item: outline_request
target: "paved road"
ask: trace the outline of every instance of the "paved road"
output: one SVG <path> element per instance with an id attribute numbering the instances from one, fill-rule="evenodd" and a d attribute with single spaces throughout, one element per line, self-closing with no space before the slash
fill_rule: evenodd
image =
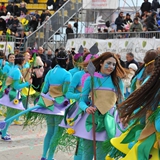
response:
<path id="1" fill-rule="evenodd" d="M 43 128 L 39 126 L 38 127 L 33 129 L 30 127 L 23 129 L 23 126 L 11 125 L 9 131 L 10 136 L 11 134 L 12 140 L 11 142 L 6 142 L 0 139 L 0 160 L 40 160 L 42 151 L 44 135 L 45 135 L 46 129 L 45 123 L 44 122 Z M 55 159 L 58 160 L 73 160 L 73 154 L 58 152 L 57 154 L 56 152 Z M 3 120 L 3 118 L 4 117 L 0 116 L 0 120 Z"/>

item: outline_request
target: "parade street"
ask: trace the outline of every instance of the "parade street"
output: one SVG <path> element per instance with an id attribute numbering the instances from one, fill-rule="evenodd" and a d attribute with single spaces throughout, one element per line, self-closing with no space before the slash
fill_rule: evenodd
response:
<path id="1" fill-rule="evenodd" d="M 9 133 L 11 133 L 11 135 L 12 141 L 8 142 L 1 140 L 0 141 L 0 160 L 40 160 L 41 158 L 42 151 L 43 145 L 43 140 L 46 132 L 46 128 L 45 123 L 44 123 L 43 127 L 40 126 L 32 128 L 30 127 L 23 129 L 23 126 L 20 126 L 12 124 L 10 128 L 9 129 Z M 58 160 L 72 160 L 73 154 L 58 152 L 57 154 L 56 152 L 55 159 Z M 5 118 L 1 116 L 0 115 L 0 120 L 2 120 Z"/>

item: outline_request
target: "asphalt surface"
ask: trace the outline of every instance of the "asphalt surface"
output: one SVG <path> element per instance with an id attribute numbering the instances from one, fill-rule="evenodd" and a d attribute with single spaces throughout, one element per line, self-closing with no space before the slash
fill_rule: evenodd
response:
<path id="1" fill-rule="evenodd" d="M 9 129 L 9 132 L 7 132 L 11 135 L 12 141 L 8 142 L 5 141 L 0 139 L 0 160 L 40 160 L 41 158 L 43 144 L 43 140 L 46 132 L 46 126 L 44 121 L 44 124 L 41 126 L 33 127 L 35 128 L 28 127 L 24 129 L 23 130 L 23 125 L 16 125 L 12 124 Z M 60 151 L 55 154 L 55 159 L 58 160 L 73 160 L 73 153 L 64 153 Z M 2 120 L 5 118 L 1 116 L 0 115 L 0 120 Z M 21 118 L 21 122 L 23 123 L 23 121 Z"/>

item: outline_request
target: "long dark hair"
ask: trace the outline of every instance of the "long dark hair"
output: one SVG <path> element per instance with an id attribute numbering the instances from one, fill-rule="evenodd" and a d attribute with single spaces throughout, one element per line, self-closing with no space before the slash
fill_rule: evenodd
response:
<path id="1" fill-rule="evenodd" d="M 125 118 L 125 122 L 127 122 L 132 119 L 137 118 L 139 118 L 145 115 L 147 111 L 155 110 L 157 107 L 160 101 L 160 56 L 158 56 L 155 60 L 153 73 L 147 82 L 134 92 L 128 97 L 125 101 L 118 105 L 118 109 L 121 117 L 124 118 Z M 135 114 L 133 114 L 134 111 L 139 108 L 141 109 Z"/>
<path id="2" fill-rule="evenodd" d="M 114 53 L 108 52 L 106 52 L 104 53 L 97 58 L 92 60 L 93 63 L 96 68 L 96 72 L 100 72 L 101 66 L 100 64 L 105 63 L 103 62 L 109 58 L 113 57 L 116 61 L 116 66 L 114 70 L 111 74 L 112 80 L 114 85 L 117 89 L 118 93 L 118 97 L 121 97 L 122 96 L 119 84 L 121 78 L 125 78 L 126 76 L 125 68 L 124 70 L 123 68 L 120 64 L 119 60 Z M 85 69 L 86 66 L 87 68 L 88 63 L 89 62 L 83 64 Z"/>

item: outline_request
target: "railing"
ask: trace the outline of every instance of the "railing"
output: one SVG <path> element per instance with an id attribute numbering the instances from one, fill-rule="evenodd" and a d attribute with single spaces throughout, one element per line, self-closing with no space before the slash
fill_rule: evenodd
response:
<path id="1" fill-rule="evenodd" d="M 77 38 L 86 38 L 101 39 L 113 39 L 128 38 L 136 38 L 134 37 L 141 38 L 155 38 L 159 39 L 160 37 L 160 32 L 155 31 L 151 32 L 153 31 L 147 31 L 145 32 L 118 32 L 102 33 L 92 33 L 76 34 L 70 34 L 68 35 L 68 39 Z"/>
<path id="2" fill-rule="evenodd" d="M 50 17 L 48 21 L 47 21 L 42 25 L 35 31 L 30 35 L 27 38 L 26 46 L 29 47 L 34 47 L 36 43 L 37 46 L 42 46 L 49 41 L 54 39 L 54 35 L 59 31 L 63 29 L 64 25 L 75 15 L 76 15 L 81 8 L 82 6 L 82 1 L 80 0 L 71 0 L 69 1 L 68 1 L 58 10 Z M 66 40 L 64 38 L 64 45 Z"/>
<path id="3" fill-rule="evenodd" d="M 16 37 L 14 36 L 9 35 L 9 36 L 4 35 L 0 35 L 0 42 L 4 42 L 8 41 L 11 42 L 15 42 L 16 41 Z"/>

